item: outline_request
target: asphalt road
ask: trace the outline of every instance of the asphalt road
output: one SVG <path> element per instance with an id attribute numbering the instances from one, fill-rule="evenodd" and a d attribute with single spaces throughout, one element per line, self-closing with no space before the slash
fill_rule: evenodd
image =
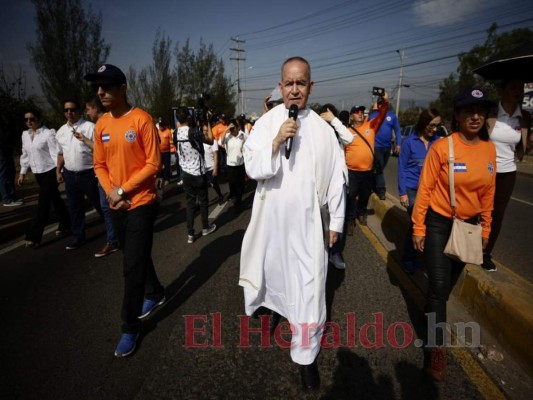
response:
<path id="1" fill-rule="evenodd" d="M 501 231 L 492 254 L 495 259 L 519 275 L 533 283 L 533 270 L 532 266 L 533 254 L 533 175 L 518 174 L 514 190 L 505 215 Z M 394 196 L 399 199 L 397 180 L 397 165 L 398 161 L 397 157 L 390 157 L 385 172 L 387 191 Z"/>
<path id="2" fill-rule="evenodd" d="M 113 352 L 120 335 L 120 308 L 122 292 L 121 252 L 97 260 L 92 255 L 102 246 L 105 237 L 103 225 L 94 219 L 89 225 L 88 244 L 70 253 L 64 250 L 67 239 L 48 238 L 47 244 L 36 250 L 19 247 L 0 255 L 0 313 L 2 320 L 0 335 L 0 356 L 2 367 L 0 378 L 0 399 L 285 399 L 308 398 L 339 399 L 481 399 L 483 391 L 450 352 L 448 356 L 448 376 L 445 385 L 426 382 L 421 371 L 423 363 L 422 351 L 413 344 L 420 331 L 420 313 L 391 273 L 385 261 L 359 227 L 349 239 L 344 253 L 348 268 L 343 272 L 330 268 L 327 287 L 330 320 L 339 325 L 340 341 L 330 336 L 332 345 L 322 349 L 319 358 L 322 386 L 318 393 L 306 394 L 301 391 L 298 370 L 289 358 L 289 350 L 279 345 L 261 346 L 259 335 L 251 335 L 251 346 L 244 346 L 245 335 L 240 325 L 243 312 L 243 294 L 237 284 L 241 241 L 250 216 L 250 208 L 237 214 L 228 203 L 216 219 L 218 231 L 188 246 L 186 240 L 184 195 L 173 186 L 162 203 L 156 229 L 153 257 L 161 281 L 166 287 L 168 303 L 143 325 L 143 338 L 135 354 L 127 359 L 114 359 Z M 368 329 L 370 343 L 364 344 L 361 334 L 363 326 L 378 319 L 383 316 L 383 347 L 372 346 L 378 339 L 373 328 Z M 414 333 L 406 348 L 397 348 L 409 338 L 399 333 L 391 338 L 387 333 L 401 321 L 407 323 L 405 332 Z M 356 335 L 353 343 L 347 338 L 352 324 Z M 194 322 L 194 329 L 186 328 L 187 322 Z M 258 327 L 259 320 L 252 320 L 251 326 Z M 347 314 L 354 318 L 353 323 L 347 322 Z M 250 204 L 252 192 L 245 203 Z"/>

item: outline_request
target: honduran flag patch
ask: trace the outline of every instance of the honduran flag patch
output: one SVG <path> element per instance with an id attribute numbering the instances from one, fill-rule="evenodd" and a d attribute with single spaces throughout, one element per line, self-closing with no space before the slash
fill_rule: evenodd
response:
<path id="1" fill-rule="evenodd" d="M 109 133 L 105 133 L 103 134 L 102 135 L 102 142 L 109 142 L 110 138 L 110 134 Z"/>
<path id="2" fill-rule="evenodd" d="M 455 163 L 454 166 L 454 172 L 467 172 L 467 168 L 465 163 Z"/>

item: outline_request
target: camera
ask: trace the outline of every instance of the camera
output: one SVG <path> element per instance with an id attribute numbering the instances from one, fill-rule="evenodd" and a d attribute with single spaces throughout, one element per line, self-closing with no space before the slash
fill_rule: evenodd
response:
<path id="1" fill-rule="evenodd" d="M 383 98 L 385 94 L 385 89 L 380 87 L 373 87 L 372 90 L 372 95 L 375 96 L 380 97 L 378 98 Z"/>
<path id="2" fill-rule="evenodd" d="M 202 93 L 198 98 L 197 100 L 197 104 L 198 106 L 196 110 L 195 108 L 195 115 L 196 121 L 201 122 L 207 121 L 208 117 L 208 112 L 212 114 L 214 113 L 215 109 L 213 106 L 209 107 L 206 105 L 206 101 L 210 100 L 210 95 Z"/>

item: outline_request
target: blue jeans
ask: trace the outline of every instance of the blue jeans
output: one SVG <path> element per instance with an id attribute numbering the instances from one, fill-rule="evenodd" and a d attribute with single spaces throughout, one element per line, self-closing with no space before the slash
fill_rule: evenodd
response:
<path id="1" fill-rule="evenodd" d="M 102 186 L 98 183 L 99 192 L 100 198 L 100 204 L 103 215 L 106 231 L 107 239 L 107 243 L 118 246 L 119 244 L 118 238 L 116 233 L 114 229 L 110 206 L 109 205 L 106 194 Z"/>
<path id="2" fill-rule="evenodd" d="M 414 261 L 417 257 L 417 253 L 414 248 L 412 239 L 413 233 L 413 224 L 411 220 L 412 213 L 414 208 L 414 204 L 416 199 L 417 189 L 407 188 L 407 194 L 409 202 L 409 207 L 407 208 L 407 212 L 409 216 L 410 221 L 408 230 L 405 237 L 404 248 L 404 253 L 402 259 L 404 261 Z"/>
<path id="3" fill-rule="evenodd" d="M 170 162 L 171 160 L 171 156 L 170 152 L 162 152 L 161 155 L 162 160 L 162 164 L 161 177 L 166 181 L 170 181 L 171 177 L 171 166 Z"/>
<path id="4" fill-rule="evenodd" d="M 216 192 L 219 197 L 223 196 L 222 195 L 222 193 L 216 177 L 213 176 L 213 170 L 209 170 L 207 171 L 206 172 L 207 178 L 209 183 L 213 188 Z"/>
<path id="5" fill-rule="evenodd" d="M 16 172 L 13 158 L 12 154 L 12 150 L 8 148 L 4 148 L 0 147 L 0 197 L 3 203 L 8 203 L 12 201 L 16 200 L 15 189 L 15 184 L 14 186 Z"/>
<path id="6" fill-rule="evenodd" d="M 382 171 L 384 171 L 390 157 L 391 147 L 384 148 L 376 147 L 374 154 L 376 159 L 382 167 Z M 384 174 L 383 172 L 380 174 L 375 174 L 375 192 L 378 194 L 384 194 L 386 191 L 386 186 L 385 181 Z"/>
<path id="7" fill-rule="evenodd" d="M 103 217 L 102 210 L 100 204 L 100 197 L 98 189 L 98 181 L 93 169 L 86 170 L 78 172 L 70 171 L 65 168 L 63 173 L 65 184 L 65 189 L 67 197 L 67 204 L 70 215 L 72 234 L 76 242 L 83 242 L 85 239 L 85 208 L 84 204 L 86 196 L 99 214 Z"/>

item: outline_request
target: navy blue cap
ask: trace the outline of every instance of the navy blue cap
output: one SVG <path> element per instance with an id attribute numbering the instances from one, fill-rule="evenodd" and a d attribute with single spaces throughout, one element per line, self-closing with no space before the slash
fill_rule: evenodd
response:
<path id="1" fill-rule="evenodd" d="M 356 113 L 358 111 L 362 110 L 364 112 L 366 108 L 365 106 L 359 106 L 355 105 L 351 108 L 350 113 L 351 114 Z"/>
<path id="2" fill-rule="evenodd" d="M 124 73 L 117 67 L 113 65 L 109 64 L 104 64 L 99 67 L 97 72 L 88 74 L 84 76 L 84 79 L 90 82 L 94 82 L 101 79 L 107 81 L 113 82 L 115 83 L 126 84 L 126 77 Z"/>
<path id="3" fill-rule="evenodd" d="M 454 109 L 460 109 L 469 106 L 479 104 L 483 104 L 490 108 L 491 107 L 495 107 L 497 104 L 489 100 L 487 96 L 481 89 L 474 88 L 459 93 L 455 96 L 454 101 Z"/>

